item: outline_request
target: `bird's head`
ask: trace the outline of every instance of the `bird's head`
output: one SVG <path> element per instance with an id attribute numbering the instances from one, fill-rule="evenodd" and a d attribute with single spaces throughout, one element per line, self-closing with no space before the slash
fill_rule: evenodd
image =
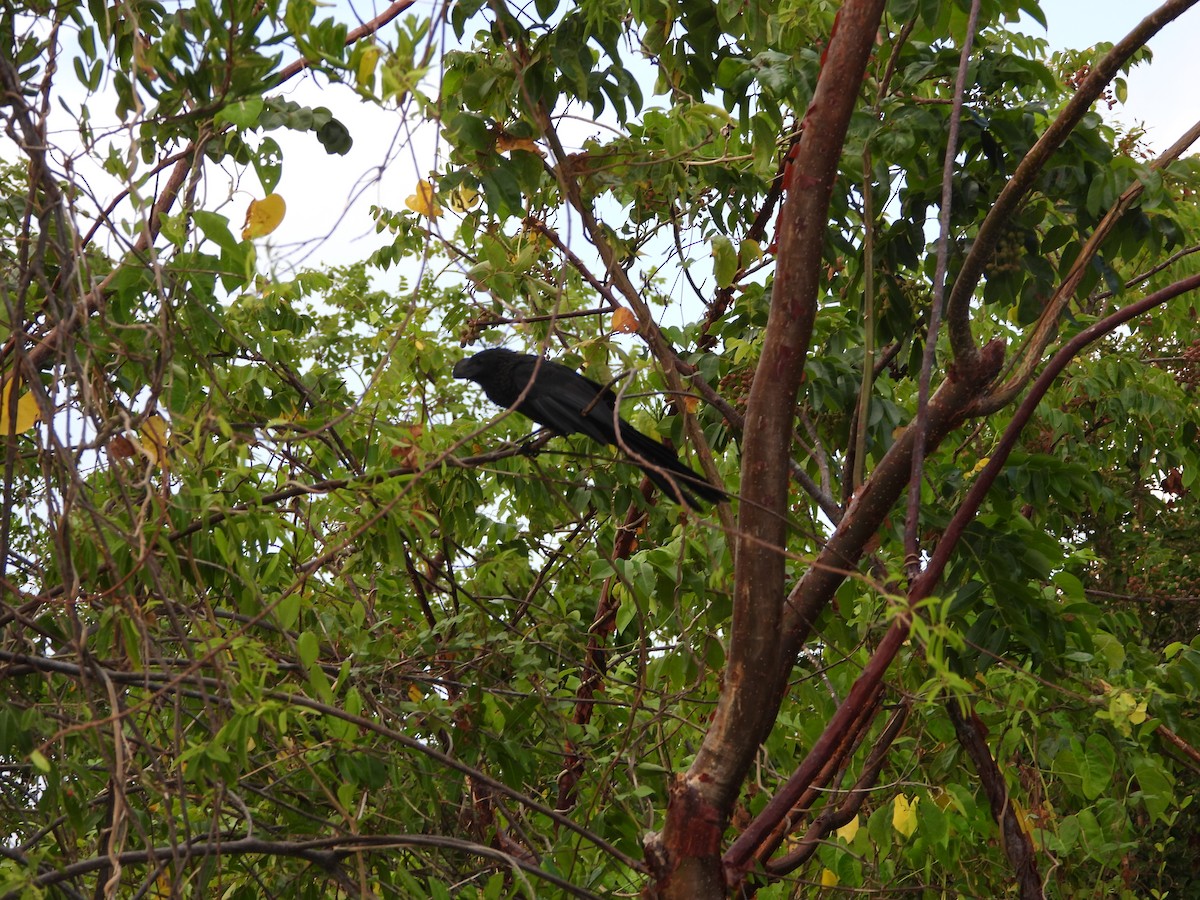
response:
<path id="1" fill-rule="evenodd" d="M 472 356 L 461 359 L 455 363 L 452 369 L 453 378 L 478 381 L 481 376 L 492 371 L 507 358 L 518 356 L 515 352 L 501 348 L 491 348 L 478 352 Z"/>
<path id="2" fill-rule="evenodd" d="M 473 357 L 469 357 L 458 360 L 452 368 L 452 374 L 455 379 L 471 379 L 476 369 L 476 365 Z"/>

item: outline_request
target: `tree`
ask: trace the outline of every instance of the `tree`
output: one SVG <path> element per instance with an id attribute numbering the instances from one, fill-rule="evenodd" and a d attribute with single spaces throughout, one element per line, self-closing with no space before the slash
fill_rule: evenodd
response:
<path id="1" fill-rule="evenodd" d="M 1161 155 L 1106 117 L 1150 39 L 1193 4 L 1169 0 L 1115 44 L 1055 55 L 1034 36 L 1042 11 L 1031 1 L 815 3 L 456 3 L 422 21 L 402 1 L 351 27 L 311 3 L 232 0 L 171 9 L 152 2 L 0 6 L 0 85 L 10 162 L 0 172 L 0 288 L 10 333 L 1 358 L 5 469 L 0 551 L 0 758 L 5 768 L 0 896 L 517 896 L 784 897 L 845 889 L 887 896 L 1188 896 L 1200 760 L 1197 517 L 1196 161 L 1187 155 L 1195 128 Z M 438 132 L 439 151 L 406 203 L 372 209 L 383 248 L 328 271 L 286 271 L 269 246 L 287 198 L 272 194 L 297 141 L 319 141 L 334 167 L 360 135 L 328 106 L 305 106 L 289 88 L 301 73 Z M 576 366 L 623 397 L 622 414 L 737 498 L 702 515 L 661 501 L 635 467 L 581 439 L 537 438 L 449 374 L 464 345 L 501 342 Z M 227 173 L 256 200 L 240 239 L 220 197 Z"/>

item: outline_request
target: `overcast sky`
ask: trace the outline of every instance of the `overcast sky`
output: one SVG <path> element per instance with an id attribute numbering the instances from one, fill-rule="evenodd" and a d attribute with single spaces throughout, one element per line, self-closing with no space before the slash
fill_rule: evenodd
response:
<path id="1" fill-rule="evenodd" d="M 1193 8 L 1167 27 L 1148 44 L 1155 55 L 1152 64 L 1137 66 L 1128 78 L 1129 92 L 1126 106 L 1114 111 L 1121 121 L 1131 125 L 1145 121 L 1149 143 L 1157 150 L 1165 149 L 1200 118 L 1200 57 L 1197 40 L 1200 36 L 1200 9 Z M 1054 48 L 1085 48 L 1102 41 L 1115 43 L 1161 3 L 1145 0 L 1041 0 L 1048 24 L 1048 38 Z M 1033 24 L 1031 34 L 1041 29 Z"/>

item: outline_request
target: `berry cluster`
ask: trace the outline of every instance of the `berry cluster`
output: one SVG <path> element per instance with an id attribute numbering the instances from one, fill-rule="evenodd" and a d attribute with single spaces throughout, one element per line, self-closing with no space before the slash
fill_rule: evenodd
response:
<path id="1" fill-rule="evenodd" d="M 1200 382 L 1200 340 L 1195 340 L 1182 354 L 1180 363 L 1175 376 L 1178 383 L 1188 389 L 1194 389 Z"/>

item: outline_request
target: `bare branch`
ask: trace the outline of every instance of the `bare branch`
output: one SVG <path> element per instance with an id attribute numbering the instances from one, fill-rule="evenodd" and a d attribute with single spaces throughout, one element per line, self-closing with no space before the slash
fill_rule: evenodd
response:
<path id="1" fill-rule="evenodd" d="M 952 699 L 946 707 L 960 744 L 972 760 L 989 801 L 993 816 L 1000 828 L 1002 837 L 1000 843 L 1015 872 L 1022 900 L 1040 900 L 1044 895 L 1041 878 L 1036 863 L 1036 852 L 1030 836 L 1023 827 L 1009 795 L 1006 781 L 986 743 L 983 724 L 973 710 L 962 710 L 957 699 Z"/>
<path id="2" fill-rule="evenodd" d="M 981 0 L 972 0 L 965 37 L 961 50 L 948 129 L 946 153 L 944 157 L 935 272 L 931 295 L 929 320 L 919 377 L 917 410 L 914 422 L 914 444 L 904 536 L 905 563 L 911 578 L 919 571 L 919 542 L 918 537 L 921 489 L 925 455 L 925 439 L 932 374 L 936 360 L 936 347 L 939 336 L 949 253 L 951 208 L 953 193 L 953 176 L 958 149 L 958 138 L 971 51 L 978 25 Z"/>

